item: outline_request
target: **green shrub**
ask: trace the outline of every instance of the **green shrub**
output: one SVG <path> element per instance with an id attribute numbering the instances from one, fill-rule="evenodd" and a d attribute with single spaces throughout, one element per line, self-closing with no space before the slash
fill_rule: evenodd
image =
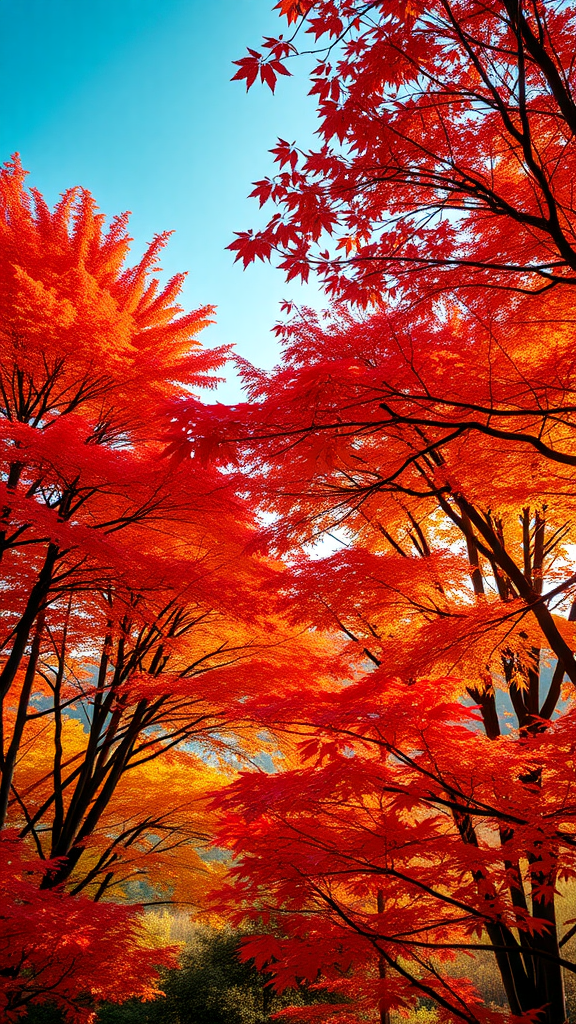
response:
<path id="1" fill-rule="evenodd" d="M 267 977 L 250 965 L 241 963 L 237 955 L 243 934 L 229 930 L 196 929 L 181 956 L 181 969 L 168 972 L 163 977 L 162 986 L 165 996 L 146 1003 L 134 1000 L 119 1004 L 102 1004 L 97 1015 L 98 1024 L 268 1024 L 271 1014 L 284 1006 L 319 1001 L 319 996 L 305 991 L 289 992 L 282 996 L 275 995 L 266 985 Z M 57 1009 L 48 1005 L 30 1008 L 26 1024 L 62 1024 L 63 1017 Z"/>

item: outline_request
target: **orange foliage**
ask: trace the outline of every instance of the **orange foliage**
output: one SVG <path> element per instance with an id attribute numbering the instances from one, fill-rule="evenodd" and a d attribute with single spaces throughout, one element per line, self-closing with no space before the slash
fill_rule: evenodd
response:
<path id="1" fill-rule="evenodd" d="M 187 400 L 191 388 L 209 387 L 227 352 L 202 349 L 196 335 L 212 316 L 209 307 L 185 314 L 177 302 L 182 276 L 161 287 L 154 272 L 166 236 L 156 238 L 136 267 L 125 266 L 129 245 L 126 217 L 115 218 L 107 229 L 88 192 L 70 189 L 52 212 L 37 193 L 24 190 L 24 173 L 16 159 L 0 173 L 0 460 L 0 563 L 3 611 L 0 644 L 1 757 L 0 824 L 8 823 L 40 861 L 26 885 L 29 925 L 11 944 L 13 958 L 0 973 L 8 1020 L 30 1002 L 54 997 L 74 1016 L 86 995 L 85 1017 L 98 998 L 118 999 L 149 992 L 147 972 L 166 957 L 138 952 L 139 900 L 201 905 L 210 865 L 202 855 L 212 828 L 204 794 L 255 750 L 242 702 L 279 677 L 288 689 L 299 686 L 302 671 L 318 672 L 318 645 L 287 621 L 275 591 L 282 567 L 247 553 L 256 531 L 250 506 L 236 494 L 233 475 L 165 457 L 166 403 Z M 48 961 L 33 937 L 40 915 L 55 915 L 47 935 L 55 957 Z M 81 935 L 86 959 L 66 966 L 58 950 Z M 109 967 L 122 931 L 125 964 L 117 975 Z M 79 927 L 93 905 L 95 926 Z M 117 900 L 135 905 L 119 911 Z"/>

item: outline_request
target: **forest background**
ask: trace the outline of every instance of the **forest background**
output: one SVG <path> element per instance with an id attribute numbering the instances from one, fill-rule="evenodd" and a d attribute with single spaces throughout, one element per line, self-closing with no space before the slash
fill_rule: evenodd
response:
<path id="1" fill-rule="evenodd" d="M 570 3 L 417 3 L 281 0 L 282 29 L 236 60 L 235 80 L 274 88 L 295 69 L 317 103 L 318 139 L 277 140 L 272 176 L 257 179 L 253 196 L 272 211 L 260 230 L 239 231 L 229 247 L 242 264 L 275 261 L 290 281 L 320 280 L 326 312 L 290 298 L 282 305 L 282 362 L 268 373 L 234 356 L 246 400 L 216 405 L 202 397 L 233 358 L 229 344 L 205 349 L 197 335 L 213 321 L 213 306 L 181 306 L 185 277 L 158 277 L 169 233 L 157 233 L 134 263 L 125 213 L 106 221 L 86 187 L 68 188 L 52 208 L 27 180 L 18 155 L 1 172 L 2 598 L 0 848 L 3 897 L 0 984 L 6 1020 L 55 1012 L 77 1022 L 119 1015 L 186 1020 L 184 992 L 201 989 L 207 971 L 232 982 L 210 1012 L 228 1019 L 389 1020 L 392 1014 L 483 1024 L 514 1019 L 562 1024 L 570 1011 L 573 927 L 575 722 L 574 375 L 572 294 L 576 257 L 573 193 L 575 11 Z M 171 919 L 149 910 L 192 907 L 197 924 L 187 953 L 171 940 Z M 156 46 L 154 16 L 141 37 Z M 97 45 L 99 26 L 78 24 Z M 227 191 L 216 178 L 205 198 Z"/>

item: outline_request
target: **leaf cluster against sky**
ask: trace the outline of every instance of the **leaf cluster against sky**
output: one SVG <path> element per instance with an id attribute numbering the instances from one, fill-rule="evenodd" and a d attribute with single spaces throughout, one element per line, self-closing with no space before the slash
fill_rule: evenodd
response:
<path id="1" fill-rule="evenodd" d="M 278 23 L 266 0 L 221 0 L 207 5 L 196 0 L 98 0 L 82 6 L 71 0 L 0 0 L 0 163 L 16 151 L 50 204 L 56 201 L 63 188 L 82 184 L 96 196 L 103 213 L 133 210 L 131 229 L 139 252 L 157 231 L 176 230 L 161 263 L 167 274 L 188 270 L 182 299 L 189 309 L 208 302 L 218 305 L 218 322 L 204 342 L 209 345 L 234 342 L 242 355 L 267 368 L 275 363 L 278 349 L 270 332 L 281 298 L 302 294 L 299 285 L 287 286 L 272 268 L 262 265 L 245 276 L 225 250 L 233 235 L 254 217 L 254 202 L 245 200 L 253 181 L 267 169 L 265 153 L 281 134 L 288 138 L 312 136 L 313 104 L 306 99 L 306 79 L 285 80 L 274 98 L 266 87 L 254 90 L 249 97 L 232 79 L 233 62 L 255 38 Z M 232 383 L 221 391 L 223 398 L 237 398 L 237 387 Z M 305 289 L 307 302 L 319 302 L 316 288 Z"/>

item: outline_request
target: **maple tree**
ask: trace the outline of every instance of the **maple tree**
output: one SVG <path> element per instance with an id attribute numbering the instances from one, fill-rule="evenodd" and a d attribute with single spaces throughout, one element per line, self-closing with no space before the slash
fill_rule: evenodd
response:
<path id="1" fill-rule="evenodd" d="M 255 197 L 278 208 L 262 231 L 240 233 L 230 247 L 244 263 L 276 256 L 289 278 L 317 271 L 335 304 L 324 316 L 288 307 L 291 319 L 277 329 L 285 344 L 282 364 L 269 375 L 242 364 L 250 402 L 223 411 L 188 403 L 180 409 L 173 445 L 202 459 L 244 463 L 252 492 L 274 517 L 261 542 L 289 554 L 295 572 L 283 583 L 297 618 L 340 633 L 356 666 L 327 693 L 310 688 L 250 704 L 265 725 L 294 737 L 292 760 L 281 773 L 241 777 L 220 800 L 225 816 L 221 839 L 237 854 L 236 881 L 221 898 L 241 918 L 247 907 L 284 923 L 285 937 L 252 940 L 245 951 L 270 970 L 279 988 L 302 977 L 333 987 L 352 1002 L 323 1011 L 352 1021 L 431 998 L 448 1020 L 489 1021 L 495 1016 L 469 982 L 461 955 L 491 949 L 513 1015 L 561 1024 L 566 1018 L 563 972 L 576 970 L 568 951 L 574 929 L 564 910 L 563 886 L 574 877 L 574 710 L 575 660 L 573 275 L 574 271 L 574 5 L 570 3 L 359 3 L 355 0 L 285 1 L 278 6 L 294 28 L 241 59 L 236 77 L 270 84 L 274 60 L 288 69 L 306 31 L 318 56 L 311 89 L 318 98 L 320 148 L 309 153 L 280 140 L 275 151 L 280 173 L 256 184 Z M 339 551 L 311 560 L 301 548 L 329 535 Z M 313 1008 L 293 1015 L 315 1020 Z"/>
<path id="2" fill-rule="evenodd" d="M 219 418 L 227 433 L 225 451 L 250 460 L 253 485 L 279 517 L 268 529 L 268 543 L 290 549 L 295 571 L 286 593 L 302 618 L 342 632 L 357 669 L 329 697 L 310 688 L 290 697 L 262 698 L 249 709 L 268 726 L 301 737 L 292 765 L 280 774 L 243 778 L 221 799 L 228 818 L 222 836 L 239 858 L 239 884 L 228 896 L 240 916 L 250 904 L 256 913 L 281 914 L 289 936 L 282 945 L 265 938 L 247 948 L 262 960 L 273 956 L 279 985 L 324 971 L 332 985 L 356 1001 L 349 1019 L 369 1006 L 385 1012 L 421 995 L 435 999 L 448 1014 L 468 1021 L 489 1019 L 470 986 L 442 966 L 456 951 L 492 947 L 513 1014 L 544 1010 L 547 1020 L 564 1020 L 562 969 L 576 969 L 564 948 L 574 930 L 563 924 L 562 884 L 574 876 L 574 635 L 573 472 L 536 452 L 528 461 L 525 448 L 482 433 L 423 439 L 426 427 L 388 421 L 380 407 L 377 382 L 395 357 L 377 323 L 315 324 L 309 315 L 292 329 L 284 366 L 268 379 L 255 373 L 250 382 L 259 400 Z M 338 540 L 342 550 L 313 562 L 295 550 L 325 532 Z M 189 410 L 196 431 L 212 429 L 203 410 Z M 471 364 L 463 360 L 462 377 L 470 380 Z"/>
<path id="3" fill-rule="evenodd" d="M 347 0 L 288 0 L 277 5 L 292 27 L 290 37 L 265 38 L 262 49 L 242 59 L 238 73 L 250 85 L 259 69 L 265 82 L 280 59 L 288 71 L 302 36 L 308 34 L 304 48 L 317 54 L 310 91 L 318 101 L 320 148 L 307 152 L 281 139 L 273 152 L 280 169 L 277 176 L 257 182 L 253 195 L 280 208 L 262 231 L 240 233 L 231 247 L 245 263 L 277 253 L 288 276 L 307 276 L 310 265 L 320 273 L 330 294 L 364 301 L 385 291 L 419 301 L 424 291 L 452 288 L 462 291 L 481 288 L 537 292 L 574 282 L 574 233 L 570 171 L 576 125 L 572 75 L 574 8 L 573 3 L 455 2 L 440 0 L 434 4 Z"/>
<path id="4" fill-rule="evenodd" d="M 201 855 L 211 830 L 205 796 L 255 743 L 243 726 L 242 700 L 280 678 L 288 689 L 299 682 L 299 666 L 314 665 L 313 644 L 287 624 L 272 593 L 282 567 L 247 553 L 255 528 L 249 503 L 236 494 L 233 476 L 166 456 L 166 406 L 211 383 L 227 352 L 203 349 L 195 336 L 212 316 L 209 307 L 185 314 L 177 302 L 182 275 L 160 287 L 156 263 L 167 236 L 157 237 L 136 266 L 126 266 L 129 243 L 126 215 L 106 226 L 87 190 L 69 189 L 52 212 L 35 190 L 26 191 L 20 162 L 16 158 L 0 172 L 0 383 L 2 632 L 0 670 L 1 768 L 0 821 L 13 851 L 4 862 L 2 919 L 7 937 L 0 965 L 2 1019 L 17 1019 L 31 1003 L 51 998 L 74 1020 L 90 1020 L 97 1002 L 155 993 L 155 967 L 174 963 L 174 950 L 150 950 L 142 938 L 141 909 L 118 904 L 147 900 L 198 905 L 211 867 Z M 120 934 L 126 938 L 120 964 L 113 967 Z"/>

